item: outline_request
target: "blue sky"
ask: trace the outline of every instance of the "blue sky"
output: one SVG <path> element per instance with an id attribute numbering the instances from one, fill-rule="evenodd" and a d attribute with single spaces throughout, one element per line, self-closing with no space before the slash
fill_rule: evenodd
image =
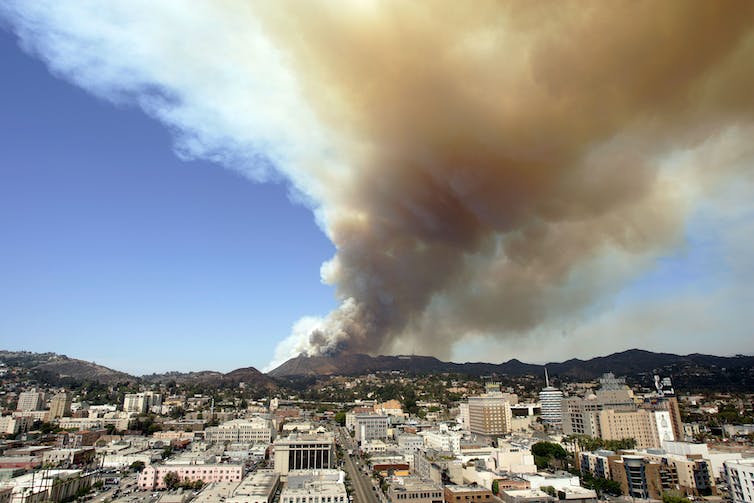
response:
<path id="1" fill-rule="evenodd" d="M 285 183 L 258 184 L 207 161 L 181 161 L 174 153 L 169 131 L 136 108 L 106 103 L 51 75 L 44 65 L 21 51 L 13 35 L 0 30 L 0 57 L 5 71 L 0 83 L 0 226 L 4 244 L 0 249 L 0 306 L 0 338 L 3 348 L 58 352 L 138 373 L 165 370 L 231 369 L 249 365 L 262 367 L 271 359 L 274 347 L 302 314 L 327 312 L 335 306 L 332 289 L 320 283 L 319 266 L 333 254 L 333 247 L 315 223 L 309 209 L 291 203 Z"/>
<path id="2" fill-rule="evenodd" d="M 655 11 L 646 4 L 582 11 L 565 6 L 557 20 L 534 8 L 542 22 L 521 23 L 506 9 L 427 9 L 353 3 L 332 10 L 315 3 L 297 5 L 194 2 L 190 11 L 177 4 L 133 0 L 102 3 L 10 0 L 0 6 L 0 236 L 0 348 L 60 352 L 138 374 L 157 371 L 264 367 L 300 353 L 315 354 L 338 347 L 373 353 L 422 353 L 455 360 L 503 361 L 512 358 L 540 362 L 595 356 L 635 347 L 667 352 L 748 353 L 754 351 L 754 141 L 754 102 L 740 83 L 754 77 L 752 47 L 739 43 L 752 33 L 740 14 L 716 3 L 727 29 L 672 2 Z M 633 58 L 647 44 L 653 56 L 625 71 L 615 63 Z M 626 30 L 597 48 L 592 42 L 597 28 Z M 653 19 L 624 26 L 627 19 Z M 664 44 L 673 35 L 684 43 Z M 672 80 L 674 100 L 665 94 Z"/>

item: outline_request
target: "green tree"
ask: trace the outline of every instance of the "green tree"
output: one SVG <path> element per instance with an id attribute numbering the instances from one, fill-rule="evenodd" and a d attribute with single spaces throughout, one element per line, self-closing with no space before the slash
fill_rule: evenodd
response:
<path id="1" fill-rule="evenodd" d="M 170 472 L 166 473 L 163 480 L 166 487 L 170 490 L 175 489 L 179 485 L 181 481 L 179 475 L 175 472 Z"/>
<path id="2" fill-rule="evenodd" d="M 336 413 L 334 417 L 335 421 L 341 426 L 345 426 L 346 417 L 346 413 L 341 411 L 341 412 Z"/>
<path id="3" fill-rule="evenodd" d="M 675 491 L 665 491 L 662 495 L 662 499 L 663 503 L 691 503 L 690 500 L 684 497 L 679 493 Z"/>
<path id="4" fill-rule="evenodd" d="M 498 495 L 499 493 L 499 484 L 498 480 L 494 480 L 492 484 L 492 490 L 493 494 Z"/>
<path id="5" fill-rule="evenodd" d="M 133 462 L 130 466 L 131 469 L 137 472 L 141 472 L 145 467 L 145 463 L 142 461 L 138 461 L 138 460 Z"/>

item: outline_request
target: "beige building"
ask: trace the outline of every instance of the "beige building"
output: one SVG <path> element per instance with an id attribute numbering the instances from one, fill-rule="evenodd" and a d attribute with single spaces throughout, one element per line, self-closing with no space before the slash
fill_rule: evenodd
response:
<path id="1" fill-rule="evenodd" d="M 49 417 L 51 420 L 69 416 L 71 415 L 71 407 L 72 399 L 71 394 L 66 391 L 64 391 L 53 396 L 50 403 L 50 408 Z"/>
<path id="2" fill-rule="evenodd" d="M 387 494 L 388 500 L 394 503 L 444 503 L 444 494 L 442 484 L 437 483 L 412 477 L 407 477 L 402 479 L 397 480 L 389 486 Z"/>
<path id="3" fill-rule="evenodd" d="M 38 411 L 42 410 L 45 402 L 43 392 L 39 392 L 35 389 L 30 391 L 22 392 L 19 395 L 16 411 L 22 411 L 26 412 L 31 411 Z"/>
<path id="4" fill-rule="evenodd" d="M 631 437 L 637 441 L 636 448 L 640 449 L 655 448 L 661 448 L 654 413 L 646 410 L 628 411 L 603 410 L 596 413 L 598 424 L 598 433 L 601 438 L 607 440 L 619 440 Z"/>
<path id="5" fill-rule="evenodd" d="M 470 432 L 477 435 L 489 438 L 495 438 L 509 434 L 512 430 L 512 415 L 510 403 L 504 399 L 503 394 L 499 393 L 489 393 L 474 397 L 470 397 L 468 403 L 468 418 Z"/>

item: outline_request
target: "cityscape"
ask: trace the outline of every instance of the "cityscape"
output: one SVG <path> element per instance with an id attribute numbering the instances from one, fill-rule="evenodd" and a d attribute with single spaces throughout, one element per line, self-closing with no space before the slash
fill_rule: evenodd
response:
<path id="1" fill-rule="evenodd" d="M 0 0 L 0 503 L 754 503 L 754 0 Z"/>
<path id="2" fill-rule="evenodd" d="M 191 501 L 198 503 L 383 503 L 407 500 L 416 503 L 454 503 L 461 501 L 524 503 L 622 501 L 748 501 L 754 466 L 754 368 L 751 357 L 724 358 L 731 387 L 709 388 L 709 381 L 688 381 L 688 375 L 710 371 L 688 357 L 665 355 L 669 363 L 655 373 L 641 370 L 654 353 L 631 351 L 606 357 L 608 366 L 628 360 L 635 368 L 627 377 L 605 372 L 594 380 L 554 374 L 545 365 L 541 376 L 527 372 L 478 374 L 473 365 L 456 367 L 456 372 L 390 368 L 365 373 L 314 375 L 296 361 L 298 372 L 285 365 L 265 375 L 250 367 L 226 374 L 173 372 L 136 377 L 61 354 L 1 351 L 0 356 L 1 402 L 0 498 L 7 503 L 88 501 L 119 503 Z M 692 389 L 679 389 L 666 371 L 673 370 Z M 412 363 L 417 368 L 423 357 L 403 356 L 393 361 Z M 733 376 L 743 376 L 737 387 Z"/>

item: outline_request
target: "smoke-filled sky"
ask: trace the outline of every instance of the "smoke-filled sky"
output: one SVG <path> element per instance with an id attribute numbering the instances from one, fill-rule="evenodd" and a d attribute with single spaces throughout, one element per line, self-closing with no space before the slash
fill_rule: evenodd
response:
<path id="1" fill-rule="evenodd" d="M 190 166 L 222 171 L 222 186 L 205 185 L 209 200 L 222 207 L 241 191 L 260 193 L 242 203 L 247 218 L 250 252 L 237 261 L 268 272 L 262 282 L 228 274 L 218 288 L 229 293 L 204 308 L 200 297 L 192 297 L 190 306 L 166 302 L 182 326 L 146 327 L 142 311 L 105 294 L 86 320 L 85 332 L 107 334 L 150 333 L 157 353 L 174 349 L 174 369 L 278 364 L 293 355 L 349 351 L 375 354 L 426 353 L 446 359 L 500 361 L 513 357 L 536 362 L 590 356 L 635 347 L 671 352 L 751 353 L 754 290 L 754 3 L 747 1 L 698 1 L 658 2 L 254 2 L 6 2 L 0 9 L 3 25 L 24 53 L 44 63 L 51 75 L 18 78 L 18 90 L 53 78 L 85 90 L 82 107 L 100 107 L 116 132 L 124 120 L 170 138 L 175 159 L 132 160 L 171 170 L 164 187 L 185 184 L 205 195 Z M 174 240 L 168 218 L 166 231 L 130 245 L 158 268 L 163 261 L 181 277 L 191 277 L 194 290 L 210 289 L 222 250 L 208 254 Z M 44 303 L 27 304 L 9 292 L 28 287 L 24 270 L 35 268 L 29 255 L 44 255 L 44 238 L 30 252 L 22 239 L 2 266 L 13 279 L 2 302 L 10 311 L 27 313 L 0 326 L 13 347 L 35 339 L 45 326 L 32 319 L 51 316 Z M 238 321 L 230 353 L 215 348 L 226 337 L 215 303 L 245 309 L 239 298 L 269 300 L 283 278 L 288 289 L 281 301 L 302 311 L 264 309 Z M 139 212 L 136 182 L 117 191 L 128 226 L 149 226 L 163 211 Z M 93 168 L 56 158 L 69 176 L 109 178 Z M 154 135 L 125 132 L 130 151 L 148 152 Z M 210 221 L 192 230 L 222 242 L 224 224 Z M 164 371 L 165 363 L 156 359 L 120 367 Z M 26 214 L 2 222 L 12 231 L 28 227 Z M 37 149 L 69 133 L 48 128 Z M 154 240 L 177 252 L 154 260 Z M 199 208 L 175 194 L 194 213 L 222 211 L 206 203 Z M 270 252 L 282 243 L 296 243 L 294 254 Z M 308 264 L 301 276 L 275 273 Z M 36 183 L 53 191 L 56 181 L 40 176 Z M 5 179 L 18 183 L 20 169 L 13 165 Z M 310 263 L 322 261 L 320 287 Z M 254 225 L 277 230 L 274 236 L 260 236 Z M 61 328 L 73 340 L 79 323 Z M 102 272 L 82 265 L 83 279 Z M 95 231 L 86 235 L 96 244 L 104 239 Z M 74 116 L 63 129 L 82 127 Z M 20 96 L 7 93 L 2 99 L 17 103 Z M 13 190 L 14 199 L 36 196 Z"/>

